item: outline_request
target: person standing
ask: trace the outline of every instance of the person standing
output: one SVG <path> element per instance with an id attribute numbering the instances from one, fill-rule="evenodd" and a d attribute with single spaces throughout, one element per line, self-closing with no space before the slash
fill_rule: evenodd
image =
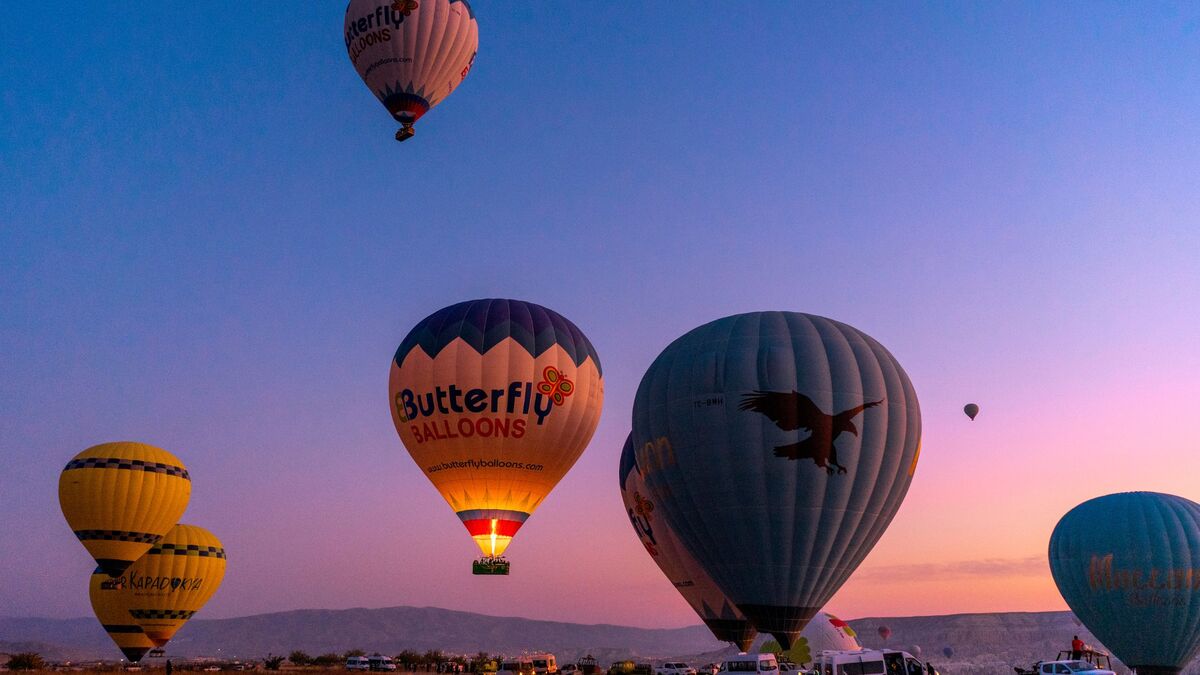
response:
<path id="1" fill-rule="evenodd" d="M 173 671 L 173 667 L 172 663 L 170 659 L 167 659 L 165 666 L 165 671 L 166 675 L 172 675 Z"/>
<path id="2" fill-rule="evenodd" d="M 1082 658 L 1083 653 L 1085 646 L 1084 642 L 1076 634 L 1071 643 L 1071 652 L 1073 660 L 1078 660 Z"/>

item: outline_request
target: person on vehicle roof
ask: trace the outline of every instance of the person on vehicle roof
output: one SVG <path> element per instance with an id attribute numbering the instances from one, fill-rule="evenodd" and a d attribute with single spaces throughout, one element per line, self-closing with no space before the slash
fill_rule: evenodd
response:
<path id="1" fill-rule="evenodd" d="M 1071 643 L 1071 652 L 1073 661 L 1081 659 L 1085 648 L 1085 643 L 1076 634 Z"/>

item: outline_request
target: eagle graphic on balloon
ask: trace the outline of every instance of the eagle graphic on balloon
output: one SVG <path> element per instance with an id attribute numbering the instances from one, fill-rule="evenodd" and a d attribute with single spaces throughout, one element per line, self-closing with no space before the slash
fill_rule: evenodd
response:
<path id="1" fill-rule="evenodd" d="M 847 468 L 838 461 L 836 440 L 842 433 L 847 432 L 857 436 L 858 430 L 852 419 L 864 410 L 881 404 L 883 399 L 863 404 L 834 414 L 827 414 L 807 396 L 793 390 L 789 392 L 756 391 L 743 397 L 739 410 L 756 412 L 765 415 L 784 431 L 807 430 L 811 432 L 809 436 L 797 442 L 775 447 L 774 455 L 792 460 L 812 459 L 817 467 L 824 468 L 829 475 L 847 473 Z"/>

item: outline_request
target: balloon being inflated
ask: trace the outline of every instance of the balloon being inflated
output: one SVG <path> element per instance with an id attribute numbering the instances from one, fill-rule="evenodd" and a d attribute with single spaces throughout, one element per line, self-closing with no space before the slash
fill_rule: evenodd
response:
<path id="1" fill-rule="evenodd" d="M 501 556 L 518 530 L 582 454 L 597 425 L 603 401 L 603 382 L 600 363 L 592 344 L 574 324 L 546 307 L 514 300 L 486 299 L 453 304 L 423 319 L 402 341 L 391 363 L 389 379 L 390 410 L 396 429 L 409 454 L 458 516 L 485 557 Z"/>
<path id="2" fill-rule="evenodd" d="M 848 325 L 817 316 L 786 312 L 760 312 L 726 317 L 693 330 L 670 344 L 656 359 L 640 382 L 634 405 L 632 445 L 649 494 L 671 528 L 720 589 L 760 632 L 772 633 L 786 650 L 882 536 L 906 494 L 919 457 L 921 422 L 916 393 L 900 365 L 879 342 Z"/>

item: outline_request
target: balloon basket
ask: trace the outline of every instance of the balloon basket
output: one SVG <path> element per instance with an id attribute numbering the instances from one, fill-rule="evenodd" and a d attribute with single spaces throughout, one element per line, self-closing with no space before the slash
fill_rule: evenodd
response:
<path id="1" fill-rule="evenodd" d="M 510 562 L 501 557 L 484 557 L 473 561 L 472 568 L 473 575 L 509 575 L 510 567 Z"/>
<path id="2" fill-rule="evenodd" d="M 415 134 L 415 130 L 411 124 L 406 124 L 396 131 L 395 138 L 397 141 L 402 142 L 414 136 Z"/>

